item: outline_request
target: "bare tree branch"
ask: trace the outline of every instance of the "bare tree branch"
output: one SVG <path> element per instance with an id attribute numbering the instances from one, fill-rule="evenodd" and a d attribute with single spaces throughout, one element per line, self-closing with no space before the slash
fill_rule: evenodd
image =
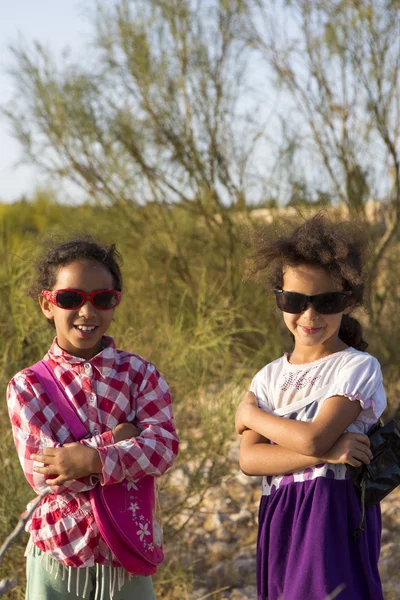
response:
<path id="1" fill-rule="evenodd" d="M 47 494 L 49 492 L 46 492 L 37 497 L 32 503 L 30 507 L 18 522 L 16 526 L 0 547 L 0 566 L 9 548 L 17 537 L 18 537 L 24 532 L 26 524 L 39 504 Z M 17 584 L 16 580 L 11 579 L 8 579 L 0 581 L 0 597 L 4 596 L 7 593 Z"/>
<path id="2" fill-rule="evenodd" d="M 19 537 L 24 530 L 27 522 L 30 518 L 37 507 L 43 499 L 47 494 L 49 492 L 46 492 L 37 497 L 33 502 L 28 510 L 24 514 L 18 522 L 15 528 L 5 540 L 0 548 L 0 565 L 8 549 L 16 538 Z"/>

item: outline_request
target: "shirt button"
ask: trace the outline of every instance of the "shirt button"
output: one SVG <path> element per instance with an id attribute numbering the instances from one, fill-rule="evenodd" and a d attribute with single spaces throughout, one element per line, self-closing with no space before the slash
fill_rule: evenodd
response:
<path id="1" fill-rule="evenodd" d="M 90 363 L 85 363 L 84 365 L 84 369 L 87 375 L 92 375 L 92 365 L 91 367 Z"/>
<path id="2" fill-rule="evenodd" d="M 93 434 L 94 435 L 99 435 L 100 431 L 98 429 L 94 429 Z"/>
<path id="3" fill-rule="evenodd" d="M 96 400 L 96 394 L 92 393 L 90 393 L 89 396 L 89 400 L 94 403 Z"/>

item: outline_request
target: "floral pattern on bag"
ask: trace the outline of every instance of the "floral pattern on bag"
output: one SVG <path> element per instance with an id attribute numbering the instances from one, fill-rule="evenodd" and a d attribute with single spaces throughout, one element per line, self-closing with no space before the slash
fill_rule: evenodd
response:
<path id="1" fill-rule="evenodd" d="M 151 532 L 151 521 L 145 518 L 143 514 L 141 514 L 140 505 L 136 496 L 131 494 L 129 497 L 129 505 L 126 510 L 132 512 L 132 520 L 138 528 L 135 533 L 146 550 L 153 551 L 155 546 L 161 547 L 163 542 L 163 534 L 161 525 L 159 521 L 159 504 L 157 491 L 155 491 L 155 500 L 153 514 L 153 529 Z M 123 484 L 127 491 L 134 490 L 138 490 L 135 481 L 131 482 L 126 482 Z M 147 539 L 149 535 L 151 539 Z"/>

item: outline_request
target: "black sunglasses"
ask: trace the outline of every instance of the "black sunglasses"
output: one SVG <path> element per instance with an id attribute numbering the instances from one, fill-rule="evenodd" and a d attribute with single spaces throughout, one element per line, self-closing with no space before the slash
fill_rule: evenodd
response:
<path id="1" fill-rule="evenodd" d="M 334 314 L 342 312 L 348 305 L 348 300 L 352 293 L 351 291 L 331 292 L 309 296 L 300 293 L 285 291 L 279 288 L 275 288 L 274 291 L 278 308 L 284 312 L 295 314 L 299 314 L 307 309 L 308 304 L 312 304 L 317 312 L 321 314 Z"/>

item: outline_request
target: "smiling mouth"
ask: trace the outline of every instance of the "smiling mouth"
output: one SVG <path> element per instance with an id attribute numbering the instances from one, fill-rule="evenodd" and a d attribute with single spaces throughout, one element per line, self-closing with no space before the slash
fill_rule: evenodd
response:
<path id="1" fill-rule="evenodd" d="M 313 334 L 323 329 L 322 327 L 314 328 L 307 327 L 303 326 L 300 326 L 303 331 L 307 334 Z"/>
<path id="2" fill-rule="evenodd" d="M 86 325 L 74 325 L 74 327 L 80 331 L 85 333 L 89 333 L 95 330 L 99 326 L 95 325 L 88 326 Z"/>

